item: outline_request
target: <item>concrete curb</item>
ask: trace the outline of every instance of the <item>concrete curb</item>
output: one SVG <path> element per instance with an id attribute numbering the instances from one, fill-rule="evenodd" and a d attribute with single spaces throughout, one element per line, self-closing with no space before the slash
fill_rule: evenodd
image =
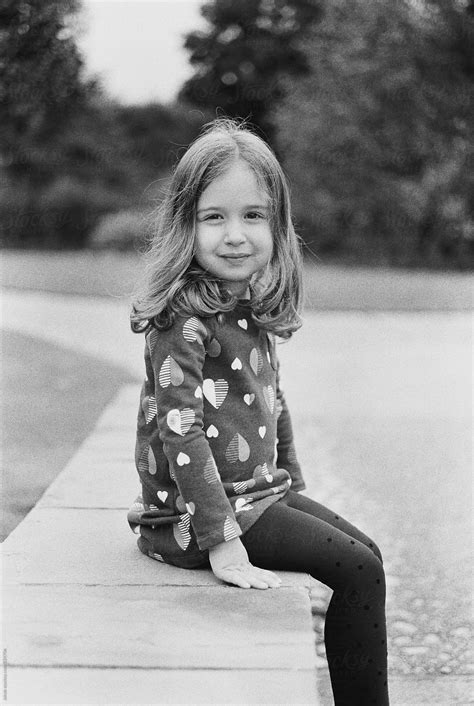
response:
<path id="1" fill-rule="evenodd" d="M 245 591 L 220 583 L 209 570 L 186 571 L 152 561 L 140 554 L 126 522 L 126 510 L 138 490 L 133 464 L 134 432 L 138 395 L 136 385 L 125 386 L 102 415 L 94 431 L 30 513 L 3 543 L 5 600 L 5 645 L 4 694 L 9 703 L 48 703 L 267 704 L 317 704 L 316 663 L 309 591 L 312 580 L 307 575 L 281 571 L 282 588 L 271 591 Z"/>

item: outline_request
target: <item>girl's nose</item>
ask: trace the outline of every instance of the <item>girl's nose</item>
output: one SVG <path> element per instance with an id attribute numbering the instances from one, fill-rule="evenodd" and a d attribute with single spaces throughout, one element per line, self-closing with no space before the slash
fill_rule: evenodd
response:
<path id="1" fill-rule="evenodd" d="M 234 245 L 239 244 L 245 241 L 245 235 L 243 229 L 242 224 L 235 222 L 229 221 L 226 225 L 224 238 L 225 242 Z"/>

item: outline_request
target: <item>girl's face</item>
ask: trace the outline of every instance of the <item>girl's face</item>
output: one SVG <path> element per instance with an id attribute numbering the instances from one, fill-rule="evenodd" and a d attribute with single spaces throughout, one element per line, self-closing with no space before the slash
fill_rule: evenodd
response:
<path id="1" fill-rule="evenodd" d="M 261 189 L 254 173 L 245 161 L 238 160 L 223 174 L 212 181 L 202 193 L 197 204 L 197 218 L 195 244 L 195 257 L 199 265 L 208 272 L 224 281 L 231 292 L 240 297 L 246 294 L 250 280 L 255 273 L 265 267 L 271 258 L 273 249 L 273 239 L 270 227 L 270 200 L 266 191 Z"/>

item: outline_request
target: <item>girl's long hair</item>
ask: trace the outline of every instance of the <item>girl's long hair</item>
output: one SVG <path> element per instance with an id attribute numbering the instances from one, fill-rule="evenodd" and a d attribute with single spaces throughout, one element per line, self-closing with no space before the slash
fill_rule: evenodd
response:
<path id="1" fill-rule="evenodd" d="M 201 194 L 212 181 L 221 175 L 237 160 L 243 160 L 254 172 L 261 188 L 265 189 L 271 200 L 270 226 L 273 237 L 273 255 L 266 268 L 255 275 L 251 285 L 251 299 L 252 317 L 258 326 L 283 338 L 288 338 L 301 326 L 300 311 L 302 298 L 301 253 L 299 242 L 292 223 L 289 188 L 283 171 L 270 147 L 242 123 L 221 118 L 205 126 L 203 134 L 190 146 L 176 166 L 167 194 L 162 203 L 156 228 L 146 255 L 145 277 L 135 295 L 131 316 L 132 331 L 143 332 L 151 325 L 159 329 L 169 328 L 177 315 L 196 315 L 206 317 L 230 310 L 236 305 L 237 298 L 226 290 L 222 282 L 199 266 L 194 257 L 197 202 Z"/>

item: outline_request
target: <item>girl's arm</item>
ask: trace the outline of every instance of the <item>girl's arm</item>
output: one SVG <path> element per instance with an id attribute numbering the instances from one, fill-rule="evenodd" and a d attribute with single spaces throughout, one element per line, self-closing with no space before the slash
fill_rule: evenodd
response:
<path id="1" fill-rule="evenodd" d="M 278 405 L 280 412 L 277 423 L 277 435 L 278 439 L 277 452 L 277 467 L 286 469 L 290 474 L 292 481 L 291 489 L 296 491 L 303 490 L 306 488 L 301 469 L 296 456 L 296 452 L 294 444 L 292 424 L 289 411 L 282 391 L 280 387 L 279 376 L 279 363 L 277 369 L 277 395 Z"/>
<path id="2" fill-rule="evenodd" d="M 155 389 L 158 431 L 169 465 L 171 476 L 176 483 L 180 496 L 175 501 L 179 511 L 189 516 L 199 548 L 203 550 L 236 538 L 242 534 L 231 505 L 226 495 L 208 442 L 203 429 L 203 368 L 206 352 L 205 345 L 212 335 L 197 317 L 179 317 L 170 329 L 163 331 L 152 330 L 147 336 L 147 346 L 152 373 L 155 379 Z"/>

